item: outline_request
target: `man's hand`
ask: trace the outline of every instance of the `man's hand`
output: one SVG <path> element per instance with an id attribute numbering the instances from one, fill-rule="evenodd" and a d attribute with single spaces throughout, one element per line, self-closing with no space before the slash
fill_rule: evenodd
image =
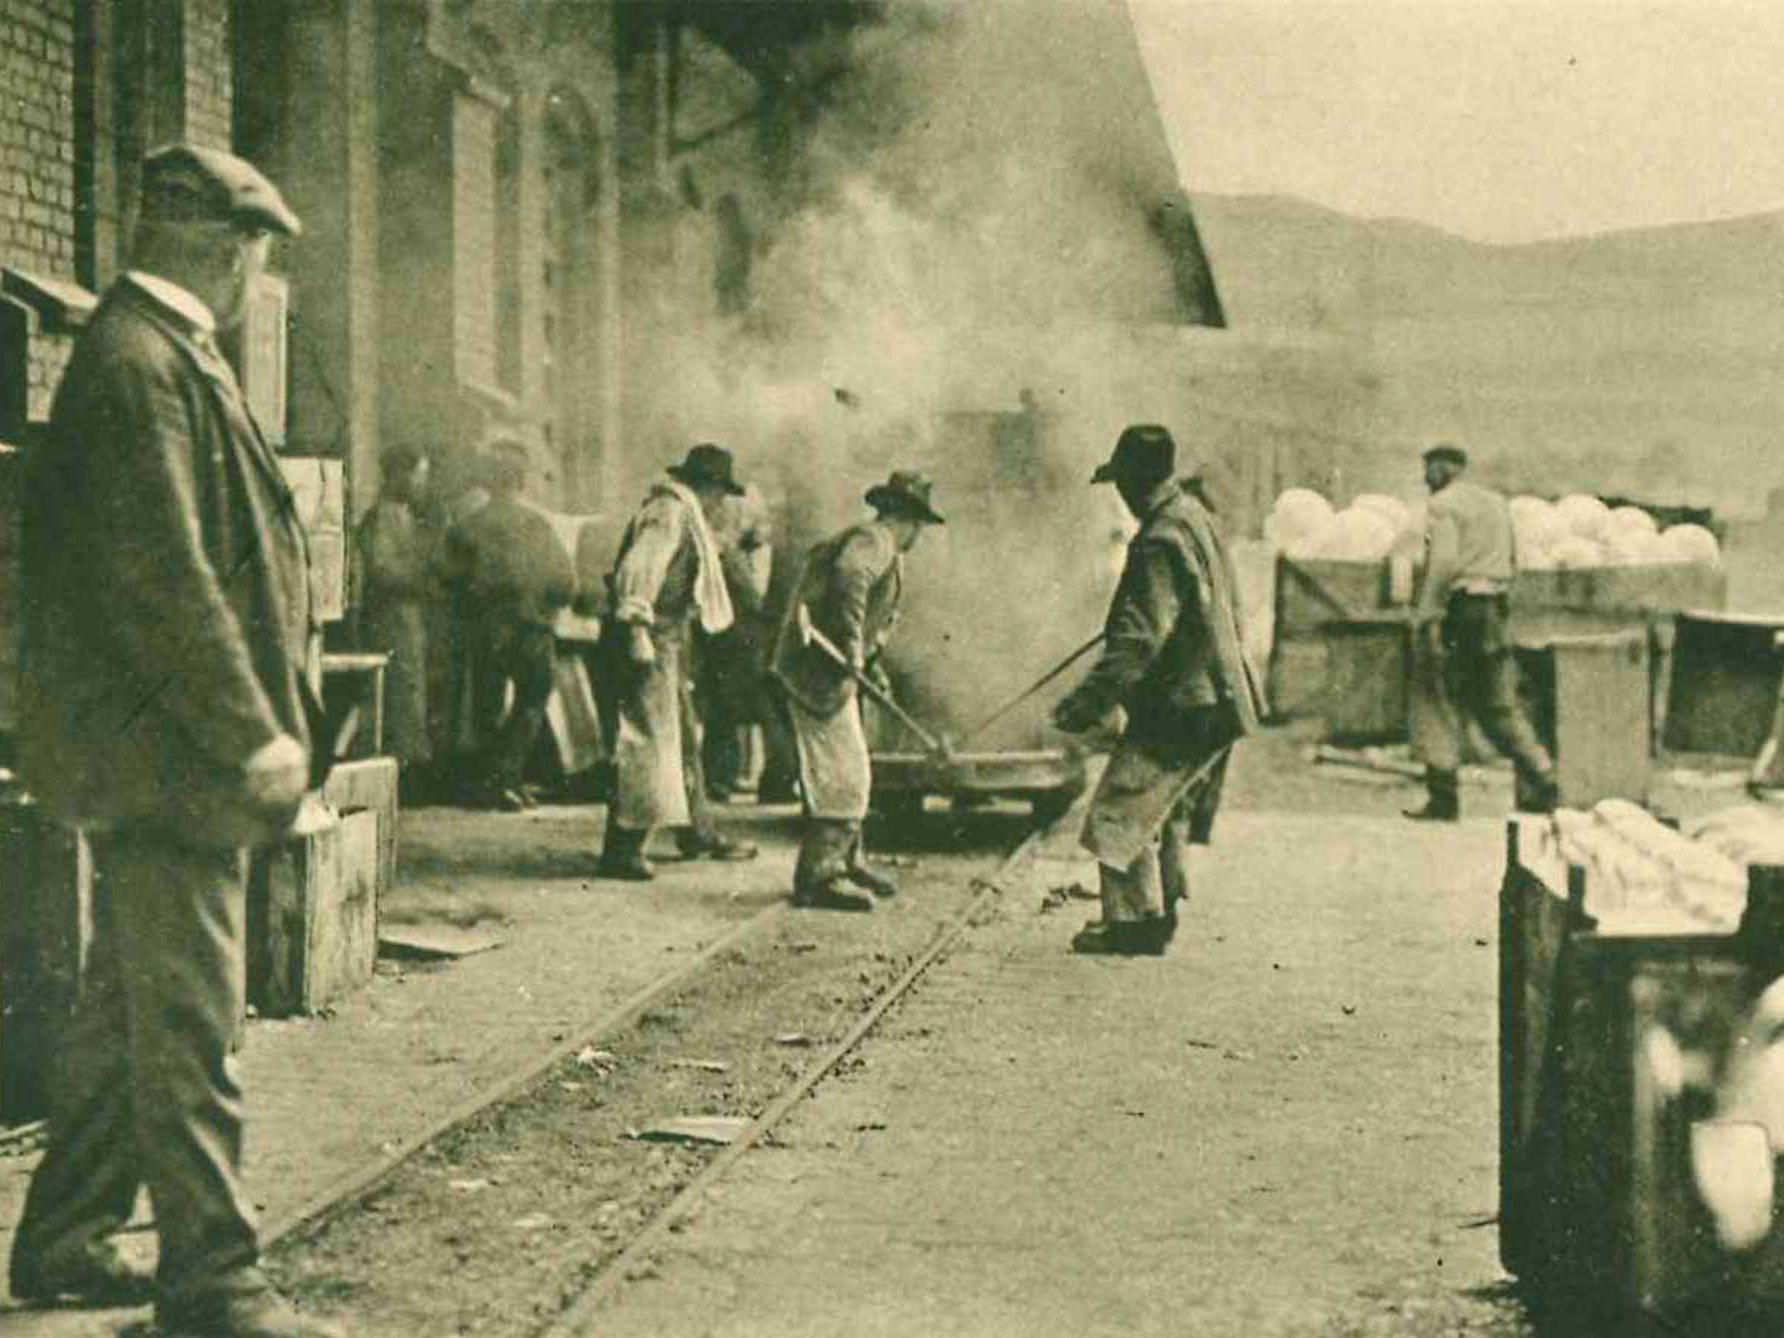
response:
<path id="1" fill-rule="evenodd" d="M 882 659 L 876 658 L 868 666 L 865 672 L 867 680 L 889 699 L 895 695 L 892 682 Z"/>
<path id="2" fill-rule="evenodd" d="M 309 758 L 302 744 L 291 735 L 282 734 L 251 755 L 243 769 L 250 800 L 255 807 L 277 814 L 296 811 L 308 786 L 309 776 Z"/>
<path id="3" fill-rule="evenodd" d="M 1080 734 L 1090 729 L 1103 719 L 1104 712 L 1094 704 L 1084 699 L 1076 692 L 1059 701 L 1052 714 L 1052 722 L 1055 728 L 1067 734 Z"/>
<path id="4" fill-rule="evenodd" d="M 658 657 L 648 628 L 641 623 L 633 623 L 629 630 L 629 655 L 632 662 L 639 667 L 653 665 Z"/>

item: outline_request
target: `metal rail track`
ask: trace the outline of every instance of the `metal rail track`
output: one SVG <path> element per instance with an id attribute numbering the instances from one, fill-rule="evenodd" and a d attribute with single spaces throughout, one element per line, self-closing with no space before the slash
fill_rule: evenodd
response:
<path id="1" fill-rule="evenodd" d="M 417 1152 L 486 1111 L 517 1096 L 553 1068 L 584 1048 L 626 1027 L 655 1002 L 685 985 L 716 957 L 787 914 L 790 905 L 779 900 L 736 925 L 693 956 L 608 1011 L 566 1031 L 566 1039 L 541 1056 L 532 1057 L 396 1145 L 374 1162 L 354 1167 L 300 1205 L 269 1218 L 261 1231 L 264 1246 L 312 1233 L 342 1211 L 353 1206 L 395 1174 Z"/>
<path id="2" fill-rule="evenodd" d="M 977 891 L 965 907 L 944 923 L 929 945 L 893 984 L 881 993 L 844 1036 L 825 1051 L 736 1138 L 717 1155 L 616 1254 L 593 1273 L 579 1296 L 554 1320 L 540 1330 L 540 1338 L 583 1338 L 595 1332 L 599 1312 L 623 1286 L 631 1273 L 698 1204 L 710 1188 L 720 1180 L 802 1100 L 871 1032 L 881 1019 L 962 936 L 988 904 L 1003 892 L 1002 882 L 1035 849 L 1047 828 L 1038 825 L 1006 856 L 991 879 L 975 879 Z"/>

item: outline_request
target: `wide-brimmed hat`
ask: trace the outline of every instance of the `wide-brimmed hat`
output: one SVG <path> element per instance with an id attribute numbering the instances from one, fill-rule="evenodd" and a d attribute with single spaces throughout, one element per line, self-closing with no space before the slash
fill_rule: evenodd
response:
<path id="1" fill-rule="evenodd" d="M 174 222 L 226 222 L 274 231 L 294 238 L 302 233 L 301 222 L 272 183 L 246 160 L 221 150 L 177 142 L 151 151 L 143 159 L 141 177 L 141 215 L 144 219 Z"/>
<path id="2" fill-rule="evenodd" d="M 691 448 L 681 464 L 668 467 L 669 475 L 692 488 L 719 487 L 733 495 L 742 496 L 747 490 L 735 477 L 733 456 L 729 450 L 712 443 L 701 443 Z"/>
<path id="3" fill-rule="evenodd" d="M 885 483 L 876 485 L 865 492 L 865 502 L 879 512 L 895 512 L 932 524 L 945 524 L 945 519 L 932 506 L 933 481 L 918 471 L 893 471 Z"/>
<path id="4" fill-rule="evenodd" d="M 1158 482 L 1172 476 L 1176 466 L 1177 447 L 1169 431 L 1159 425 L 1141 424 L 1129 426 L 1122 432 L 1108 461 L 1097 468 L 1090 480 L 1094 485 L 1127 479 L 1145 482 Z"/>
<path id="5" fill-rule="evenodd" d="M 1468 456 L 1463 449 L 1450 443 L 1438 443 L 1424 451 L 1422 457 L 1424 461 L 1447 463 L 1465 468 L 1468 463 Z"/>

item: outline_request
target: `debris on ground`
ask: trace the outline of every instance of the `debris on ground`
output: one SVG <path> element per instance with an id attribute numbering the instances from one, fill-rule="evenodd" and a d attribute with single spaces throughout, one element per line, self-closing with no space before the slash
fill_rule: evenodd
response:
<path id="1" fill-rule="evenodd" d="M 626 1137 L 636 1141 L 682 1143 L 687 1144 L 728 1145 L 736 1141 L 749 1126 L 750 1121 L 742 1117 L 718 1116 L 693 1116 L 666 1120 L 639 1130 L 629 1130 Z"/>
<path id="2" fill-rule="evenodd" d="M 707 1059 L 676 1058 L 669 1061 L 669 1066 L 673 1068 L 692 1070 L 716 1074 L 728 1073 L 730 1066 L 725 1062 Z"/>
<path id="3" fill-rule="evenodd" d="M 773 1038 L 774 1044 L 791 1047 L 811 1047 L 814 1043 L 812 1038 L 803 1032 L 787 1032 L 778 1034 Z"/>
<path id="4" fill-rule="evenodd" d="M 1048 889 L 1043 895 L 1041 903 L 1040 912 L 1044 914 L 1064 907 L 1074 900 L 1095 901 L 1100 900 L 1100 894 L 1084 885 L 1081 881 L 1075 880 L 1069 883 L 1056 885 Z"/>
<path id="5" fill-rule="evenodd" d="M 506 941 L 501 934 L 485 926 L 465 927 L 441 923 L 389 924 L 380 930 L 377 949 L 382 956 L 413 960 L 455 960 L 499 948 Z"/>
<path id="6" fill-rule="evenodd" d="M 457 1193 L 468 1194 L 480 1192 L 491 1187 L 494 1182 L 487 1178 L 452 1179 L 448 1181 L 448 1188 L 453 1192 Z"/>
<path id="7" fill-rule="evenodd" d="M 806 953 L 816 951 L 820 944 L 814 941 L 794 941 L 786 944 L 787 950 L 794 953 Z"/>
<path id="8" fill-rule="evenodd" d="M 553 1225 L 553 1219 L 544 1213 L 535 1213 L 527 1215 L 515 1220 L 511 1225 L 515 1230 L 531 1232 L 547 1229 Z"/>
<path id="9" fill-rule="evenodd" d="M 605 1072 L 616 1068 L 618 1064 L 617 1057 L 609 1051 L 597 1049 L 591 1045 L 586 1045 L 574 1056 L 574 1062 L 580 1067 L 596 1069 Z"/>

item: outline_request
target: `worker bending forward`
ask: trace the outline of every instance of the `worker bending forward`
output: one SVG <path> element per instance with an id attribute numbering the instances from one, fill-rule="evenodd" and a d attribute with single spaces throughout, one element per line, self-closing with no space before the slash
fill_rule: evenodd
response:
<path id="1" fill-rule="evenodd" d="M 1513 760 L 1523 784 L 1523 808 L 1552 811 L 1558 796 L 1552 761 L 1518 704 L 1509 622 L 1509 592 L 1515 568 L 1514 535 L 1509 509 L 1503 496 L 1464 477 L 1468 460 L 1462 449 L 1448 444 L 1433 447 L 1423 455 L 1426 482 L 1431 494 L 1427 515 L 1424 574 L 1416 606 L 1418 693 L 1417 742 L 1426 765 L 1427 804 L 1405 815 L 1416 820 L 1455 821 L 1459 815 L 1458 773 L 1465 720 L 1472 717 L 1495 746 Z"/>
<path id="2" fill-rule="evenodd" d="M 866 867 L 861 830 L 871 792 L 871 766 L 854 675 L 866 673 L 885 683 L 877 658 L 896 619 L 902 591 L 903 555 L 914 546 L 925 525 L 945 523 L 931 505 L 932 482 L 916 472 L 894 472 L 886 483 L 871 488 L 864 497 L 876 516 L 816 544 L 808 553 L 777 638 L 774 668 L 787 693 L 796 738 L 806 819 L 794 880 L 793 903 L 802 907 L 868 911 L 873 905 L 856 887 L 887 897 L 897 891 L 892 881 Z"/>
<path id="3" fill-rule="evenodd" d="M 655 876 L 645 852 L 651 831 L 658 826 L 676 829 L 677 846 L 683 859 L 745 860 L 757 855 L 755 846 L 722 837 L 711 819 L 701 769 L 698 723 L 693 707 L 689 656 L 695 618 L 709 635 L 729 628 L 735 617 L 708 517 L 725 497 L 741 495 L 730 452 L 714 444 L 693 446 L 680 466 L 671 466 L 653 486 L 623 534 L 610 582 L 612 614 L 603 630 L 602 663 L 617 700 L 615 738 L 616 779 L 599 871 L 603 877 L 644 881 Z"/>
<path id="4" fill-rule="evenodd" d="M 1073 950 L 1086 953 L 1161 954 L 1177 929 L 1177 901 L 1187 899 L 1187 845 L 1209 841 L 1232 744 L 1257 728 L 1263 701 L 1243 652 L 1236 589 L 1227 557 L 1208 510 L 1175 482 L 1175 444 L 1166 428 L 1135 425 L 1122 432 L 1111 459 L 1096 471 L 1092 483 L 1112 482 L 1141 527 L 1132 540 L 1108 616 L 1103 656 L 1083 682 L 1054 709 L 1054 724 L 1067 733 L 1082 733 L 1125 712 L 1126 727 L 1093 798 L 1082 840 L 1099 862 L 1103 919 L 1075 936 Z"/>

